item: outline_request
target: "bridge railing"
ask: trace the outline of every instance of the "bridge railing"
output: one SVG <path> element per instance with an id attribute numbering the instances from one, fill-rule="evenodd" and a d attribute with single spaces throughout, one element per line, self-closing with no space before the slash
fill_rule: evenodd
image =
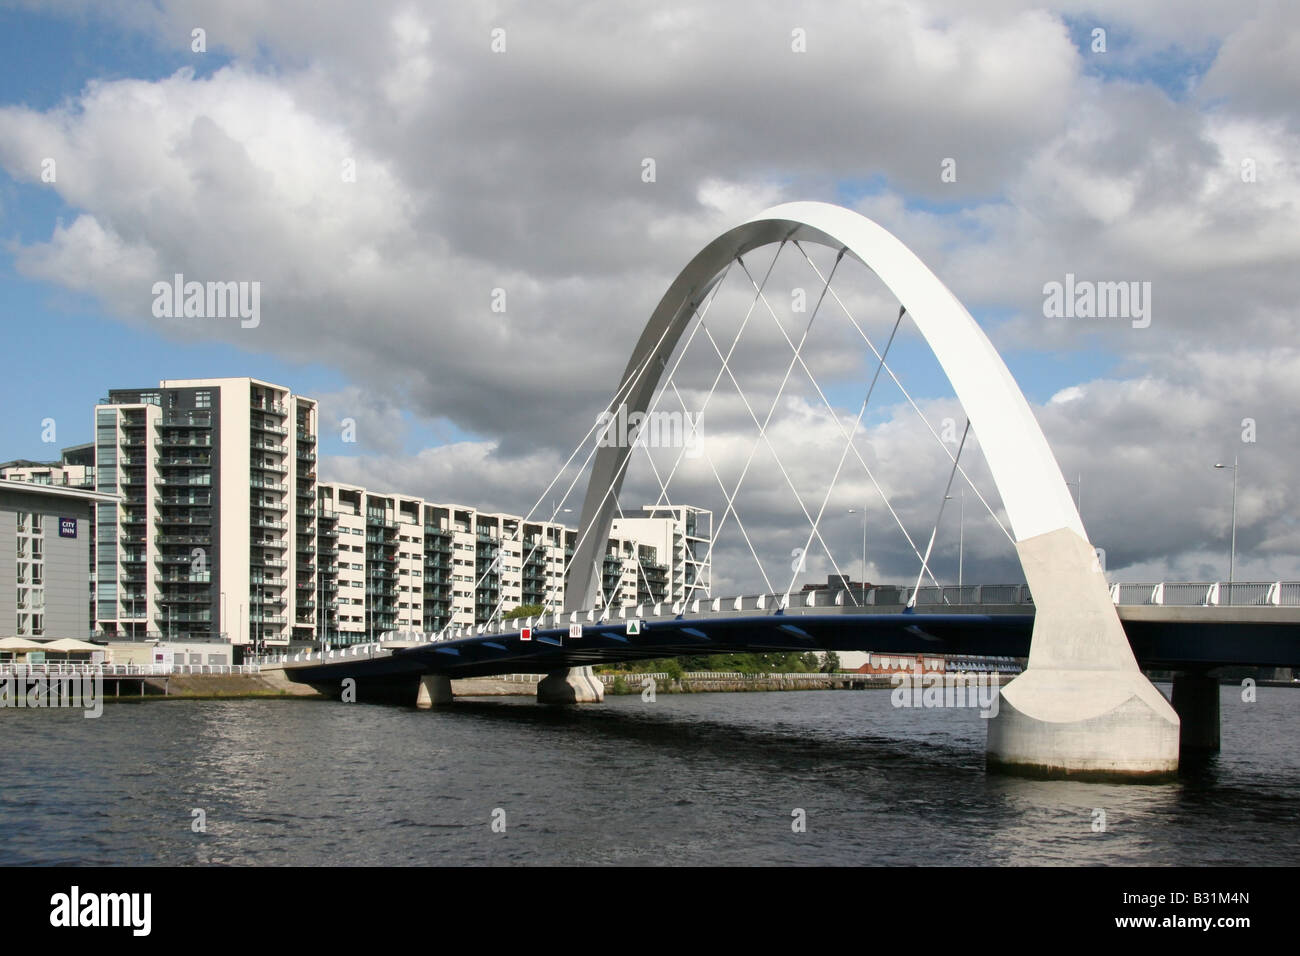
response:
<path id="1" fill-rule="evenodd" d="M 1119 605 L 1195 606 L 1300 606 L 1300 582 L 1198 582 L 1117 583 L 1111 586 L 1112 602 Z"/>

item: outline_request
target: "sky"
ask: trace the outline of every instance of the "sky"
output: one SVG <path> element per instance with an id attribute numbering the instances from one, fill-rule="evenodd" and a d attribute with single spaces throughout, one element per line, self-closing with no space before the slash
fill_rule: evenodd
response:
<path id="1" fill-rule="evenodd" d="M 1030 403 L 1115 581 L 1225 579 L 1234 505 L 1231 461 L 1237 460 L 1237 580 L 1300 578 L 1297 302 L 1300 291 L 1300 5 L 1269 0 L 1183 0 L 1060 2 L 659 3 L 635 10 L 594 3 L 243 2 L 0 0 L 0 313 L 10 346 L 0 458 L 57 458 L 58 448 L 91 440 L 92 405 L 109 390 L 177 378 L 253 375 L 321 400 L 321 478 L 509 511 L 580 509 L 589 431 L 610 398 L 644 324 L 675 275 L 710 240 L 769 206 L 798 199 L 838 203 L 878 222 L 913 250 L 981 323 Z M 961 453 L 972 485 L 948 484 L 949 455 L 929 431 L 960 434 L 966 419 L 941 369 L 907 318 L 887 359 L 916 408 L 887 374 L 856 421 L 876 364 L 866 344 L 887 341 L 900 305 L 861 262 L 841 266 L 830 298 L 813 310 L 822 283 L 798 250 L 769 248 L 746 259 L 765 297 L 733 266 L 663 397 L 663 410 L 702 409 L 703 455 L 661 449 L 635 454 L 622 498 L 625 508 L 655 500 L 670 470 L 669 498 L 716 510 L 715 591 L 726 593 L 861 569 L 864 506 L 869 579 L 909 583 L 937 520 L 932 568 L 940 581 L 993 582 L 1023 580 L 975 433 Z M 258 283 L 259 319 L 157 316 L 154 283 L 186 280 Z M 1068 281 L 1134 283 L 1144 307 L 1110 317 L 1053 313 L 1048 289 Z M 834 251 L 808 252 L 825 274 Z"/>

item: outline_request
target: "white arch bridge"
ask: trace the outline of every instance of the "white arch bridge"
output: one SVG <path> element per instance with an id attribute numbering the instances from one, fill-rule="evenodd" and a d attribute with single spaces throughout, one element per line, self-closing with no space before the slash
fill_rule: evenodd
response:
<path id="1" fill-rule="evenodd" d="M 1177 771 L 1180 741 L 1180 715 L 1141 672 L 1131 639 L 1142 645 L 1144 662 L 1162 661 L 1188 670 L 1179 709 L 1195 725 L 1218 727 L 1218 687 L 1204 669 L 1230 660 L 1206 634 L 1181 642 L 1175 629 L 1198 621 L 1172 619 L 1129 635 L 1061 471 L 1026 400 L 984 331 L 941 281 L 896 237 L 861 215 L 830 204 L 802 202 L 774 207 L 716 237 L 674 279 L 643 329 L 604 416 L 592 428 L 538 502 L 550 502 L 553 522 L 582 474 L 589 474 L 576 539 L 567 558 L 565 589 L 528 628 L 503 628 L 496 613 L 488 627 L 442 634 L 428 645 L 387 653 L 288 662 L 292 679 L 328 685 L 344 679 L 417 682 L 422 704 L 450 701 L 450 677 L 550 669 L 538 697 L 551 702 L 598 702 L 604 693 L 586 665 L 611 660 L 743 650 L 871 649 L 1027 655 L 1028 667 L 1004 689 L 988 730 L 989 767 L 1053 776 L 1161 777 Z M 607 440 L 601 429 L 616 415 L 639 421 L 670 395 L 687 407 L 675 377 L 694 341 L 707 341 L 722 364 L 703 401 L 707 405 L 725 376 L 734 386 L 758 433 L 738 480 L 728 485 L 706 452 L 706 462 L 726 501 L 719 527 L 732 526 L 759 566 L 763 593 L 751 599 L 622 602 L 604 591 L 600 570 L 615 518 L 626 518 L 618 501 L 637 442 Z M 914 323 L 967 415 L 966 431 L 954 452 L 920 416 L 945 455 L 947 477 L 939 518 L 956 482 L 972 492 L 1013 546 L 1033 598 L 990 606 L 956 597 L 927 606 L 925 581 L 937 586 L 932 566 L 938 518 L 928 540 L 910 535 L 855 441 L 873 392 L 882 380 L 894 383 L 915 411 L 921 411 L 886 361 L 905 315 Z M 736 502 L 759 447 L 770 453 L 809 526 L 805 549 L 821 548 L 833 569 L 842 570 L 824 539 L 824 518 L 847 462 L 865 472 L 918 562 L 916 585 L 901 606 L 874 606 L 866 591 L 848 592 L 832 608 L 795 590 L 800 566 L 786 585 L 768 575 Z M 874 370 L 853 427 L 832 413 L 839 461 L 820 500 L 802 497 L 768 433 L 781 393 L 797 367 L 807 373 L 823 406 L 835 410 L 807 364 L 804 348 L 815 317 L 830 303 L 842 310 L 866 344 Z M 787 346 L 785 378 L 765 416 L 754 408 L 735 378 L 734 352 L 752 314 L 770 313 Z M 844 259 L 864 264 L 901 305 L 887 342 L 878 349 L 832 285 Z M 789 335 L 773 312 L 764 290 L 779 255 L 802 256 L 821 288 L 802 335 Z M 754 295 L 734 340 L 719 344 L 706 319 L 728 275 L 738 275 Z M 1255 626 L 1284 628 L 1261 632 L 1253 663 L 1294 664 L 1292 610 L 1274 602 L 1280 614 Z M 960 461 L 973 431 L 1004 510 L 1004 522 Z M 684 447 L 671 463 L 646 455 L 663 504 L 683 461 Z M 765 273 L 750 269 L 756 249 L 776 245 L 777 251 Z M 1222 628 L 1239 622 L 1216 606 L 1199 623 Z M 834 251 L 834 263 L 824 270 L 807 251 L 816 246 Z M 586 456 L 567 485 L 562 482 L 585 448 Z"/>

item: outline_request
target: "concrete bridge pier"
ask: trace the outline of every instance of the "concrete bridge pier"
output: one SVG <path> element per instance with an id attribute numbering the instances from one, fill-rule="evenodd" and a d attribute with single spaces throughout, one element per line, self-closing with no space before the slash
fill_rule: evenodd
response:
<path id="1" fill-rule="evenodd" d="M 430 709 L 435 706 L 447 705 L 453 702 L 453 696 L 450 677 L 430 674 L 425 674 L 420 677 L 417 693 L 416 707 L 420 709 Z"/>
<path id="2" fill-rule="evenodd" d="M 1221 748 L 1220 687 L 1218 678 L 1204 672 L 1180 672 L 1175 674 L 1172 692 L 1172 705 L 1180 719 L 1180 750 L 1183 755 L 1217 753 Z"/>
<path id="3" fill-rule="evenodd" d="M 1034 630 L 1027 669 L 1001 690 L 998 712 L 988 722 L 987 762 L 988 768 L 1041 777 L 1140 781 L 1166 778 L 1177 773 L 1179 754 L 1179 717 L 1169 702 L 1139 670 L 1090 543 L 1072 528 L 1061 528 L 1016 543 L 1036 607 Z"/>
<path id="4" fill-rule="evenodd" d="M 604 684 L 594 676 L 593 669 L 589 667 L 567 668 L 551 672 L 537 685 L 537 699 L 539 703 L 553 705 L 564 705 L 582 703 L 602 703 L 604 696 Z"/>

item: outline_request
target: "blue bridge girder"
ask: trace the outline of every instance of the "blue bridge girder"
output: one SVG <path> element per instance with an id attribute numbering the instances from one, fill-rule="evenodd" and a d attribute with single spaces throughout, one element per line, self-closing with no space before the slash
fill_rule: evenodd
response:
<path id="1" fill-rule="evenodd" d="M 348 676 L 382 678 L 433 674 L 456 678 L 556 671 L 563 668 L 691 655 L 735 653 L 833 651 L 1027 657 L 1034 619 L 1032 606 L 1005 613 L 969 613 L 865 612 L 847 608 L 838 613 L 773 613 L 639 619 L 639 633 L 630 634 L 625 619 L 582 624 L 582 637 L 571 637 L 569 626 L 533 628 L 527 641 L 519 630 L 482 634 L 407 646 L 342 648 L 324 656 L 314 652 L 307 660 L 286 660 L 286 674 L 301 682 L 332 682 Z M 1300 607 L 1256 608 L 1120 607 L 1120 616 L 1135 655 L 1143 667 L 1159 669 L 1202 669 L 1225 665 L 1300 666 Z"/>

